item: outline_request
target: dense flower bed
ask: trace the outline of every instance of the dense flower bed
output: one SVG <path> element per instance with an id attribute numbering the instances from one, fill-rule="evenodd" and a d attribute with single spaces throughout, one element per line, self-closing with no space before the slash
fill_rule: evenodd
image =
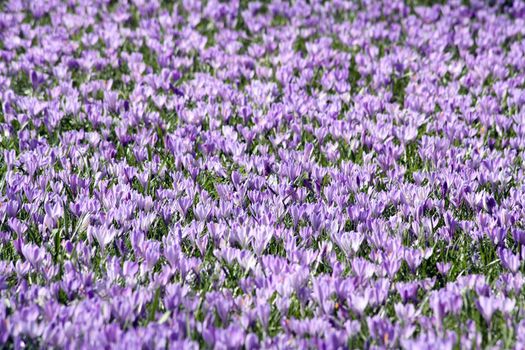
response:
<path id="1" fill-rule="evenodd" d="M 525 257 L 525 196 L 523 154 L 525 140 L 525 3 L 521 1 L 453 1 L 435 6 L 421 1 L 240 1 L 9 0 L 0 2 L 0 348 L 213 348 L 217 349 L 368 348 L 444 349 L 488 347 L 525 349 L 525 302 L 523 264 Z"/>

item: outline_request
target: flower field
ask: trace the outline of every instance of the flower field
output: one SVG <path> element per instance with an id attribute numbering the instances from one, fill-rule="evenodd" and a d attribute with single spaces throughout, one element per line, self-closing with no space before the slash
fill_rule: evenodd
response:
<path id="1" fill-rule="evenodd" d="M 525 181 L 523 151 L 525 147 L 525 1 L 332 0 L 328 1 L 238 0 L 0 0 L 0 349 L 440 349 L 525 349 Z"/>

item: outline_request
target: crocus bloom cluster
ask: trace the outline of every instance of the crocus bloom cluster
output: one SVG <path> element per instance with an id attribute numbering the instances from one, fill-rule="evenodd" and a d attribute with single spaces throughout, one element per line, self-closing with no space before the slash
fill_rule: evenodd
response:
<path id="1" fill-rule="evenodd" d="M 207 0 L 5 0 L 0 3 L 0 348 L 130 349 L 403 348 L 408 349 L 525 348 L 524 273 L 525 247 L 525 180 L 523 154 L 525 143 L 525 2 L 517 1 L 454 0 L 433 5 L 426 1 L 378 0 L 285 1 Z"/>

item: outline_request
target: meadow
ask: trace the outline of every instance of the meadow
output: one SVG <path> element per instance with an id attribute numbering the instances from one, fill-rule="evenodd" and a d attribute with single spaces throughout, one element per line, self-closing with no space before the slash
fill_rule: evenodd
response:
<path id="1" fill-rule="evenodd" d="M 0 0 L 0 348 L 5 349 L 441 349 L 525 349 L 524 269 L 525 247 L 525 180 L 523 156 L 525 141 L 525 1 L 303 0 L 203 0 Z"/>

